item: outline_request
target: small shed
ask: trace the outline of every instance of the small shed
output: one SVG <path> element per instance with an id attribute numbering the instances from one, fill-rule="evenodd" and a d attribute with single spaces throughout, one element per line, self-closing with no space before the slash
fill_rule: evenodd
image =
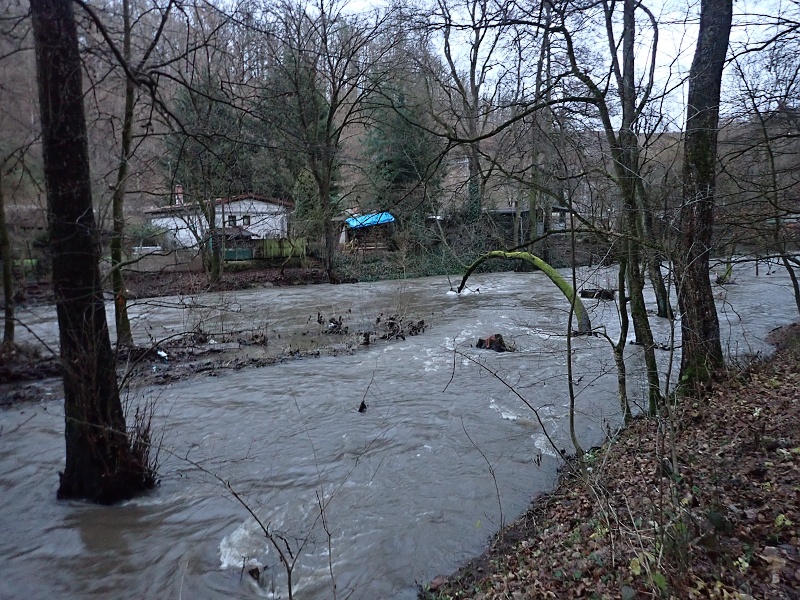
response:
<path id="1" fill-rule="evenodd" d="M 227 226 L 224 230 L 224 259 L 227 261 L 250 260 L 254 257 L 255 243 L 254 241 L 258 236 L 254 233 L 239 226 Z"/>
<path id="2" fill-rule="evenodd" d="M 385 249 L 389 248 L 389 239 L 392 235 L 395 221 L 394 216 L 387 212 L 379 212 L 362 215 L 356 215 L 345 219 L 340 236 L 340 244 L 344 250 L 354 250 L 359 249 L 364 250 Z"/>

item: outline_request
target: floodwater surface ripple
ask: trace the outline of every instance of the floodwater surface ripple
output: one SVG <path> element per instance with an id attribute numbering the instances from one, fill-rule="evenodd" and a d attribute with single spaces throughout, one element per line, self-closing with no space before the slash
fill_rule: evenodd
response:
<path id="1" fill-rule="evenodd" d="M 214 332 L 262 328 L 271 339 L 265 352 L 281 355 L 303 346 L 303 331 L 318 326 L 315 319 L 341 316 L 352 334 L 374 328 L 376 319 L 395 315 L 429 324 L 424 334 L 349 349 L 344 336 L 330 340 L 341 345 L 340 353 L 287 361 L 267 367 L 215 372 L 157 387 L 136 389 L 131 401 L 155 400 L 157 433 L 162 436 L 161 484 L 153 493 L 120 506 L 102 507 L 55 500 L 57 473 L 64 463 L 63 407 L 57 398 L 17 406 L 0 413 L 0 487 L 4 500 L 0 518 L 0 598 L 232 598 L 287 597 L 285 572 L 257 522 L 287 541 L 296 558 L 292 586 L 297 598 L 412 599 L 418 584 L 451 570 L 480 550 L 501 524 L 517 517 L 536 494 L 552 487 L 559 461 L 526 401 L 533 406 L 558 447 L 568 448 L 565 336 L 569 305 L 542 273 L 475 275 L 466 293 L 456 297 L 447 278 L 439 277 L 356 285 L 279 288 L 140 302 L 131 309 L 141 343 L 193 328 Z M 765 333 L 795 317 L 789 279 L 779 273 L 766 277 L 742 270 L 736 284 L 717 289 L 725 348 L 737 355 L 766 351 Z M 619 414 L 612 357 L 607 342 L 597 337 L 573 338 L 578 434 L 586 448 L 601 442 L 606 431 L 617 426 Z M 614 303 L 587 301 L 593 322 L 614 336 L 619 332 Z M 53 342 L 55 317 L 51 306 L 28 313 L 30 332 Z M 474 349 L 475 338 L 500 332 L 518 351 L 500 354 Z M 583 270 L 580 275 L 591 287 L 606 286 L 616 278 L 614 272 Z M 656 342 L 670 344 L 670 323 L 654 318 Z M 642 378 L 634 372 L 630 384 L 631 399 L 640 404 L 644 396 Z M 631 365 L 641 364 L 640 347 L 628 348 Z M 258 566 L 262 573 L 258 585 L 243 567 Z M 670 364 L 668 351 L 658 353 L 665 374 Z M 363 399 L 368 410 L 356 411 Z"/>

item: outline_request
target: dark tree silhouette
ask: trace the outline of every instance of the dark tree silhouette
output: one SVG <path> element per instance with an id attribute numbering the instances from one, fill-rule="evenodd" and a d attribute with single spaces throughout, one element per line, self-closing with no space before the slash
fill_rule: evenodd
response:
<path id="1" fill-rule="evenodd" d="M 64 378 L 66 465 L 60 476 L 58 498 L 80 498 L 102 503 L 110 503 L 129 498 L 155 483 L 143 457 L 140 444 L 133 448 L 128 437 L 117 383 L 114 357 L 107 325 L 99 273 L 99 248 L 92 204 L 87 134 L 83 104 L 82 75 L 76 27 L 71 0 L 32 0 L 30 4 L 33 21 L 47 197 L 50 245 Z"/>

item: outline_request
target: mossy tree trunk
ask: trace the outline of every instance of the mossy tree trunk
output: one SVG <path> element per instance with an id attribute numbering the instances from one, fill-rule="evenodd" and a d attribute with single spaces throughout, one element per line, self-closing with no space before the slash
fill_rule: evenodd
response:
<path id="1" fill-rule="evenodd" d="M 697 393 L 708 384 L 715 370 L 723 365 L 723 360 L 718 319 L 709 276 L 709 261 L 712 244 L 716 174 L 717 137 L 721 82 L 732 21 L 732 0 L 702 0 L 698 41 L 690 73 L 683 171 L 683 198 L 680 213 L 680 236 L 676 259 L 677 291 L 681 315 L 682 355 L 680 375 L 681 385 L 685 393 Z"/>
<path id="2" fill-rule="evenodd" d="M 588 312 L 573 288 L 554 268 L 538 257 L 527 252 L 490 251 L 484 254 L 468 266 L 457 290 L 458 294 L 463 290 L 469 277 L 484 262 L 491 259 L 502 259 L 523 260 L 545 273 L 564 295 L 573 307 L 576 316 L 578 320 L 578 332 L 582 334 L 592 334 L 592 327 Z"/>

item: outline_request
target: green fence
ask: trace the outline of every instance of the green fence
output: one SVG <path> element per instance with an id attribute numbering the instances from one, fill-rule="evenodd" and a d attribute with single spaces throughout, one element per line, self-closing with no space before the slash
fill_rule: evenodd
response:
<path id="1" fill-rule="evenodd" d="M 234 261 L 251 260 L 254 256 L 254 252 L 252 248 L 226 248 L 224 254 L 224 260 L 229 261 Z"/>
<path id="2" fill-rule="evenodd" d="M 256 257 L 268 259 L 275 258 L 305 258 L 307 253 L 307 242 L 305 238 L 288 239 L 284 238 L 282 239 L 272 239 L 260 240 L 260 252 L 257 252 Z"/>
<path id="3" fill-rule="evenodd" d="M 38 259 L 16 259 L 12 261 L 12 271 L 15 276 L 19 278 L 26 278 L 33 273 L 35 273 L 39 265 Z M 0 270 L 2 270 L 3 265 L 3 261 L 0 259 Z"/>

